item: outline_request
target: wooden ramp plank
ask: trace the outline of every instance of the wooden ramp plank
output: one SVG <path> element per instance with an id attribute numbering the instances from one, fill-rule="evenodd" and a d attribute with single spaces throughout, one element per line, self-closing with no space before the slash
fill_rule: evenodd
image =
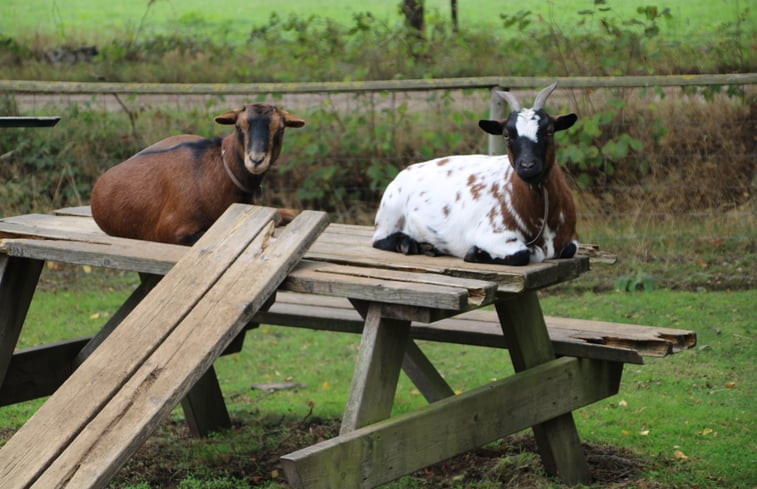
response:
<path id="1" fill-rule="evenodd" d="M 32 488 L 45 488 L 66 480 L 65 488 L 104 487 L 117 470 L 142 443 L 222 352 L 259 310 L 326 224 L 324 213 L 304 212 L 289 224 L 281 235 L 274 239 L 270 236 L 274 224 L 255 239 L 181 322 L 171 334 L 150 356 L 35 483 Z M 196 272 L 203 273 L 201 266 Z"/>
<path id="2" fill-rule="evenodd" d="M 171 271 L 106 340 L 16 434 L 0 451 L 0 487 L 8 488 L 25 487 L 38 477 L 86 426 L 99 410 L 137 369 L 159 344 L 192 309 L 197 302 L 276 215 L 273 209 L 235 205 L 231 207 L 199 241 L 194 247 L 190 248 Z M 98 372 L 94 378 L 91 372 Z"/>

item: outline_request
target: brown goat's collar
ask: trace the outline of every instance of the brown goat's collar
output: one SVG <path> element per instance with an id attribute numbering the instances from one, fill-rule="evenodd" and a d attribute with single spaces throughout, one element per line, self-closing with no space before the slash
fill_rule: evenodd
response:
<path id="1" fill-rule="evenodd" d="M 533 245 L 541 238 L 543 234 L 547 224 L 548 216 L 549 202 L 547 189 L 540 184 L 536 188 L 541 191 L 543 195 L 544 205 L 544 211 L 543 220 L 539 231 L 535 238 L 525 244 L 527 248 Z"/>
<path id="2" fill-rule="evenodd" d="M 247 194 L 254 195 L 254 191 L 242 184 L 232 172 L 229 167 L 225 157 L 225 151 L 223 148 L 221 152 L 223 165 L 226 172 L 233 184 L 239 189 Z"/>

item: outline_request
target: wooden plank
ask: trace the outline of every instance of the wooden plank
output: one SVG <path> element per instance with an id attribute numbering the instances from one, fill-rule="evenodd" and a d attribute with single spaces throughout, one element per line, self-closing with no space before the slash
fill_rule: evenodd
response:
<path id="1" fill-rule="evenodd" d="M 326 224 L 326 213 L 302 212 L 277 239 L 271 239 L 273 223 L 256 237 L 191 311 L 107 403 L 33 484 L 31 488 L 46 488 L 64 480 L 70 488 L 104 487 L 117 470 L 142 443 L 203 373 L 209 368 L 221 352 L 239 333 L 274 292 L 289 269 L 295 265 L 314 238 Z M 205 275 L 204 266 L 199 266 L 195 274 Z M 99 350 L 107 351 L 105 342 Z"/>
<path id="2" fill-rule="evenodd" d="M 467 289 L 452 287 L 438 286 L 388 280 L 380 280 L 357 276 L 352 276 L 320 270 L 323 264 L 303 260 L 290 274 L 281 286 L 285 290 L 325 295 L 334 295 L 365 300 L 458 311 L 469 309 Z"/>
<path id="3" fill-rule="evenodd" d="M 548 334 L 536 292 L 526 292 L 507 301 L 501 301 L 496 304 L 497 315 L 504 335 L 509 346 L 509 353 L 516 372 L 525 372 L 537 366 L 551 361 L 555 356 Z M 571 412 L 562 412 L 557 416 L 532 426 L 543 463 L 548 472 L 555 474 L 568 484 L 585 483 L 591 479 L 590 473 Z M 548 396 L 543 399 L 555 399 Z"/>
<path id="4" fill-rule="evenodd" d="M 373 303 L 368 308 L 352 381 L 342 421 L 340 432 L 345 433 L 386 418 L 390 415 L 405 349 L 409 339 L 410 322 L 383 318 L 379 306 Z"/>
<path id="5" fill-rule="evenodd" d="M 571 76 L 567 77 L 499 76 L 442 78 L 432 79 L 342 81 L 269 83 L 157 83 L 14 80 L 0 80 L 0 91 L 7 92 L 65 94 L 158 94 L 185 95 L 190 94 L 241 95 L 250 97 L 255 94 L 324 93 L 403 91 L 421 91 L 503 87 L 527 89 L 534 89 L 558 81 L 560 88 L 626 88 L 680 86 L 735 85 L 748 85 L 757 83 L 757 73 L 729 73 L 725 74 L 620 76 Z"/>
<path id="6" fill-rule="evenodd" d="M 64 384 L 0 450 L 0 487 L 25 487 L 39 475 L 86 425 L 147 357 L 216 281 L 250 242 L 273 218 L 274 210 L 236 205 L 230 207 L 207 233 L 186 253 L 172 270 L 105 341 Z M 39 437 L 44 437 L 46 443 L 39 445 Z M 90 372 L 99 372 L 96 379 L 92 378 Z M 62 412 L 69 413 L 64 418 L 59 417 Z"/>
<path id="7" fill-rule="evenodd" d="M 694 347 L 697 340 L 695 331 L 671 328 L 661 328 L 649 326 L 602 321 L 555 317 L 547 317 L 545 319 L 551 328 L 574 332 L 573 337 L 588 339 L 590 333 L 595 333 L 603 344 L 635 349 L 644 355 L 653 356 L 663 356 Z"/>
<path id="8" fill-rule="evenodd" d="M 0 219 L 0 237 L 41 237 L 57 239 L 91 240 L 107 243 L 109 237 L 99 229 L 93 219 L 85 217 L 68 216 L 64 217 L 47 214 L 26 214 L 18 216 L 8 217 Z"/>
<path id="9" fill-rule="evenodd" d="M 387 269 L 329 264 L 314 264 L 312 269 L 317 272 L 328 273 L 353 277 L 361 277 L 406 283 L 418 284 L 424 286 L 437 286 L 467 289 L 467 303 L 471 306 L 479 306 L 490 304 L 494 301 L 496 295 L 497 287 L 495 283 L 471 279 L 452 277 L 444 275 L 419 272 L 410 274 L 406 272 Z"/>
<path id="10" fill-rule="evenodd" d="M 161 275 L 165 275 L 187 251 L 189 247 L 163 243 L 113 238 L 111 243 L 57 239 L 9 238 L 0 240 L 0 252 L 8 255 L 92 266 Z"/>
<path id="11" fill-rule="evenodd" d="M 406 350 L 402 365 L 402 369 L 424 396 L 427 401 L 431 403 L 454 395 L 454 391 L 440 374 L 415 342 L 411 340 L 407 344 Z"/>
<path id="12" fill-rule="evenodd" d="M 478 447 L 488 442 L 615 394 L 619 386 L 620 374 L 617 364 L 581 359 L 563 358 L 552 361 L 485 386 L 437 402 L 410 413 L 379 422 L 284 456 L 281 461 L 291 487 L 312 489 L 340 487 L 371 488 L 439 461 Z"/>
<path id="13" fill-rule="evenodd" d="M 12 257 L 0 254 L 0 312 L 0 364 L 0 386 L 2 384 L 16 345 L 42 269 L 43 262 Z"/>
<path id="14" fill-rule="evenodd" d="M 66 216 L 92 217 L 91 208 L 88 204 L 87 206 L 82 206 L 68 207 L 54 210 L 53 214 L 57 215 Z"/>

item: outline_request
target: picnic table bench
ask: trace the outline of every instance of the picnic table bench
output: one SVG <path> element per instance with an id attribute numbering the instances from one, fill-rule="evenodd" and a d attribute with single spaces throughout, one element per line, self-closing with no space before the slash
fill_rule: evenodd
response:
<path id="1" fill-rule="evenodd" d="M 0 487 L 42 487 L 54 483 L 64 487 L 103 487 L 175 404 L 181 401 L 190 427 L 199 434 L 228 424 L 228 414 L 211 364 L 219 354 L 239 351 L 245 332 L 260 323 L 362 334 L 339 436 L 282 457 L 287 478 L 293 487 L 372 487 L 528 427 L 533 427 L 545 467 L 569 483 L 588 481 L 589 474 L 571 411 L 617 393 L 624 363 L 643 363 L 643 356 L 664 356 L 694 345 L 697 337 L 690 331 L 543 316 L 536 291 L 575 278 L 589 269 L 588 256 L 517 267 L 471 264 L 452 257 L 404 256 L 371 248 L 369 227 L 325 223 L 322 213 L 306 213 L 290 224 L 273 232 L 270 209 L 234 205 L 193 248 L 108 237 L 97 228 L 86 207 L 0 219 L 0 307 L 5 312 L 0 318 L 0 405 L 54 394 L 0 451 Z M 95 337 L 13 351 L 45 260 L 140 272 L 141 284 Z M 416 339 L 507 348 L 517 373 L 457 396 L 416 343 Z M 401 368 L 431 404 L 406 415 L 389 417 Z"/>

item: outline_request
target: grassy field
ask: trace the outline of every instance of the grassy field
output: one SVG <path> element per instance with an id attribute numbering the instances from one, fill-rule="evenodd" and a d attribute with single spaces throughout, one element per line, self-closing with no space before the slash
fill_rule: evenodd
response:
<path id="1" fill-rule="evenodd" d="M 110 2 L 99 0 L 72 0 L 68 1 L 44 0 L 5 0 L 0 7 L 0 33 L 24 39 L 39 36 L 74 42 L 102 42 L 127 32 L 135 32 L 141 27 L 146 33 L 189 32 L 200 37 L 221 37 L 227 39 L 245 39 L 253 26 L 265 25 L 273 12 L 285 18 L 293 14 L 302 17 L 313 15 L 350 24 L 355 13 L 368 11 L 384 22 L 399 23 L 398 1 L 380 1 L 358 2 L 343 0 L 324 2 L 313 0 L 300 0 L 293 2 L 258 1 L 226 0 L 210 7 L 203 0 Z M 621 18 L 635 17 L 637 7 L 656 5 L 660 10 L 668 8 L 673 18 L 664 26 L 670 38 L 678 40 L 712 34 L 713 30 L 724 22 L 730 22 L 751 5 L 747 0 L 728 0 L 713 2 L 682 0 L 667 0 L 656 2 L 645 0 L 608 0 L 607 5 Z M 464 29 L 482 26 L 501 26 L 500 14 L 515 14 L 522 10 L 529 10 L 537 17 L 565 28 L 573 28 L 581 18 L 579 11 L 595 8 L 593 0 L 534 0 L 525 6 L 509 7 L 507 3 L 496 0 L 483 0 L 474 2 L 458 2 L 459 25 Z M 445 0 L 425 0 L 425 6 L 429 16 L 449 18 L 449 2 Z M 754 30 L 757 26 L 757 9 L 752 8 L 743 30 Z"/>
<path id="2" fill-rule="evenodd" d="M 624 486 L 617 480 L 596 483 L 593 487 L 698 488 L 752 488 L 757 480 L 757 446 L 752 435 L 757 429 L 753 408 L 757 395 L 752 363 L 756 352 L 754 305 L 757 295 L 754 289 L 730 292 L 675 292 L 666 290 L 632 293 L 613 292 L 545 295 L 542 306 L 547 314 L 697 330 L 698 347 L 665 359 L 652 359 L 642 366 L 627 366 L 619 394 L 576 412 L 576 423 L 599 476 L 598 460 L 622 461 Z M 359 338 L 355 336 L 266 326 L 249 333 L 242 353 L 220 359 L 215 365 L 234 423 L 234 429 L 203 440 L 189 439 L 178 409 L 119 475 L 111 487 L 285 488 L 276 457 L 322 438 L 333 436 L 345 401 Z M 43 290 L 36 295 L 21 340 L 21 347 L 93 333 L 127 295 L 136 278 L 130 275 L 69 267 L 54 267 L 43 270 Z M 543 475 L 528 432 L 493 443 L 488 449 L 388 485 L 393 488 L 442 487 L 496 488 L 507 479 L 514 482 L 507 487 L 555 487 L 555 481 Z M 455 389 L 464 390 L 511 373 L 505 351 L 427 343 L 420 345 Z M 32 414 L 41 400 L 0 408 L 0 439 L 4 440 Z M 399 384 L 394 414 L 400 414 L 426 403 L 404 375 Z M 251 383 L 301 382 L 305 387 L 266 394 L 250 388 Z"/>

